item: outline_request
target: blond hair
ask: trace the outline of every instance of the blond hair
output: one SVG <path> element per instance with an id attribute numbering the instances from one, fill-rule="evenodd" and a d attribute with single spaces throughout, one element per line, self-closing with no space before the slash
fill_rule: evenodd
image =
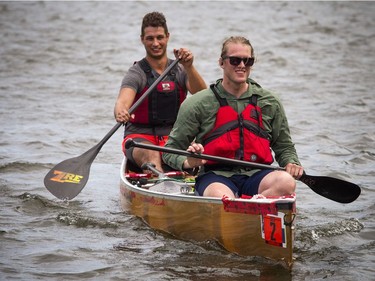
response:
<path id="1" fill-rule="evenodd" d="M 221 58 L 225 57 L 227 54 L 227 49 L 228 44 L 233 43 L 237 43 L 247 45 L 250 47 L 251 51 L 251 57 L 254 57 L 254 50 L 249 40 L 246 38 L 242 36 L 231 36 L 224 41 L 222 45 Z"/>

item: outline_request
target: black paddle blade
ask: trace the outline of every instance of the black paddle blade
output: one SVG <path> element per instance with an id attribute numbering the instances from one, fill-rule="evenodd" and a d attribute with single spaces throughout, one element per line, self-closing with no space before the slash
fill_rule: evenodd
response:
<path id="1" fill-rule="evenodd" d="M 47 189 L 55 196 L 60 199 L 66 200 L 70 200 L 77 196 L 85 186 L 87 182 L 89 177 L 90 169 L 92 163 L 99 151 L 92 149 L 79 156 L 65 160 L 58 164 L 48 172 L 44 179 L 44 184 Z"/>
<path id="2" fill-rule="evenodd" d="M 325 176 L 313 176 L 304 174 L 299 180 L 309 186 L 313 191 L 322 196 L 337 202 L 342 203 L 350 203 L 354 201 L 360 196 L 361 190 L 359 186 L 355 184 L 339 179 L 334 178 Z"/>
<path id="3" fill-rule="evenodd" d="M 312 176 L 304 174 L 299 180 L 309 186 L 313 191 L 322 196 L 337 202 L 344 203 L 350 203 L 357 199 L 361 192 L 361 190 L 359 186 L 355 184 L 342 180 L 325 176 Z M 247 167 L 263 169 L 281 170 L 285 170 L 285 168 L 277 167 L 269 165 L 255 163 L 215 156 L 203 154 L 196 154 L 182 150 L 143 143 L 136 142 L 130 139 L 125 144 L 125 148 L 136 147 L 155 150 L 167 153 L 171 153 L 203 159 Z"/>

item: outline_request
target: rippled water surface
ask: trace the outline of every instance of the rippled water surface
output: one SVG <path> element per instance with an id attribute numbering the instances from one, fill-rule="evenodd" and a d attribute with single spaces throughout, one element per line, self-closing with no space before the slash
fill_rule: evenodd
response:
<path id="1" fill-rule="evenodd" d="M 375 211 L 374 198 L 375 161 L 374 96 L 375 2 L 103 2 L 0 2 L 0 109 L 0 280 L 322 280 L 374 280 L 375 272 Z M 337 177 L 360 185 L 363 193 L 355 202 L 345 205 L 320 197 L 302 183 L 298 184 L 298 209 L 294 268 L 290 271 L 269 261 L 252 257 L 244 258 L 225 252 L 213 241 L 198 243 L 181 241 L 152 230 L 141 221 L 121 209 L 119 201 L 119 172 L 122 155 L 120 148 L 122 132 L 118 131 L 102 149 L 92 166 L 89 182 L 74 200 L 67 202 L 56 199 L 43 185 L 43 177 L 56 164 L 63 160 L 79 155 L 96 144 L 115 124 L 112 112 L 122 77 L 130 65 L 145 55 L 139 39 L 141 20 L 144 14 L 156 10 L 166 14 L 171 34 L 169 49 L 187 46 L 195 55 L 195 64 L 208 84 L 222 75 L 217 63 L 222 40 L 229 35 L 244 35 L 252 41 L 258 59 L 251 76 L 263 86 L 279 94 L 283 100 L 296 146 L 302 162 L 309 174 Z"/>

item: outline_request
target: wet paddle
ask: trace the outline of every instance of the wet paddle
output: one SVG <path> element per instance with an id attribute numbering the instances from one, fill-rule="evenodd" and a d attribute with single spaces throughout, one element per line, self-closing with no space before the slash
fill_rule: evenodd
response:
<path id="1" fill-rule="evenodd" d="M 72 199 L 78 195 L 87 183 L 90 171 L 90 168 L 92 163 L 103 146 L 116 131 L 121 127 L 122 123 L 117 123 L 105 136 L 99 143 L 81 155 L 80 156 L 68 159 L 61 162 L 52 168 L 47 174 L 44 179 L 44 185 L 53 195 L 60 199 L 68 200 Z M 169 72 L 173 68 L 178 64 L 179 60 L 174 60 L 160 76 L 155 81 L 150 87 L 133 105 L 129 110 L 129 113 L 133 113 L 138 106 L 142 103 Z"/>
<path id="2" fill-rule="evenodd" d="M 313 176 L 304 174 L 299 180 L 309 186 L 313 191 L 322 196 L 340 203 L 351 203 L 357 199 L 361 192 L 360 186 L 343 180 L 325 176 Z M 125 144 L 125 148 L 136 147 L 155 150 L 163 152 L 181 155 L 219 162 L 231 165 L 238 165 L 248 167 L 261 169 L 284 170 L 284 168 L 238 160 L 215 156 L 204 154 L 198 154 L 189 152 L 182 150 L 166 147 L 162 147 L 154 145 L 136 142 L 130 139 Z"/>

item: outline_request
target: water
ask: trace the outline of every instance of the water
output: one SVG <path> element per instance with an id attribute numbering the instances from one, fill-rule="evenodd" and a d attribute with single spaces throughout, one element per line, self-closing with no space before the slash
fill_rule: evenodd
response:
<path id="1" fill-rule="evenodd" d="M 375 216 L 374 172 L 375 146 L 373 82 L 375 35 L 375 4 L 371 2 L 104 2 L 0 2 L 1 57 L 0 64 L 0 118 L 1 122 L 0 159 L 0 280 L 322 280 L 374 280 Z M 63 160 L 79 155 L 96 144 L 114 126 L 113 109 L 122 77 L 130 65 L 145 54 L 139 40 L 141 17 L 154 9 L 166 14 L 171 34 L 169 49 L 188 46 L 195 55 L 195 64 L 208 84 L 222 76 L 217 63 L 222 40 L 229 35 L 245 35 L 252 41 L 258 59 L 251 76 L 265 87 L 278 93 L 283 100 L 296 146 L 302 162 L 309 174 L 338 177 L 360 185 L 363 193 L 354 203 L 343 205 L 317 195 L 302 183 L 298 184 L 298 211 L 294 266 L 291 272 L 272 262 L 252 257 L 244 258 L 227 253 L 212 241 L 201 243 L 181 241 L 150 229 L 139 220 L 121 209 L 119 202 L 119 172 L 122 155 L 120 148 L 122 134 L 120 130 L 108 141 L 92 165 L 89 183 L 73 201 L 65 202 L 54 198 L 43 185 L 43 177 L 56 164 Z"/>

